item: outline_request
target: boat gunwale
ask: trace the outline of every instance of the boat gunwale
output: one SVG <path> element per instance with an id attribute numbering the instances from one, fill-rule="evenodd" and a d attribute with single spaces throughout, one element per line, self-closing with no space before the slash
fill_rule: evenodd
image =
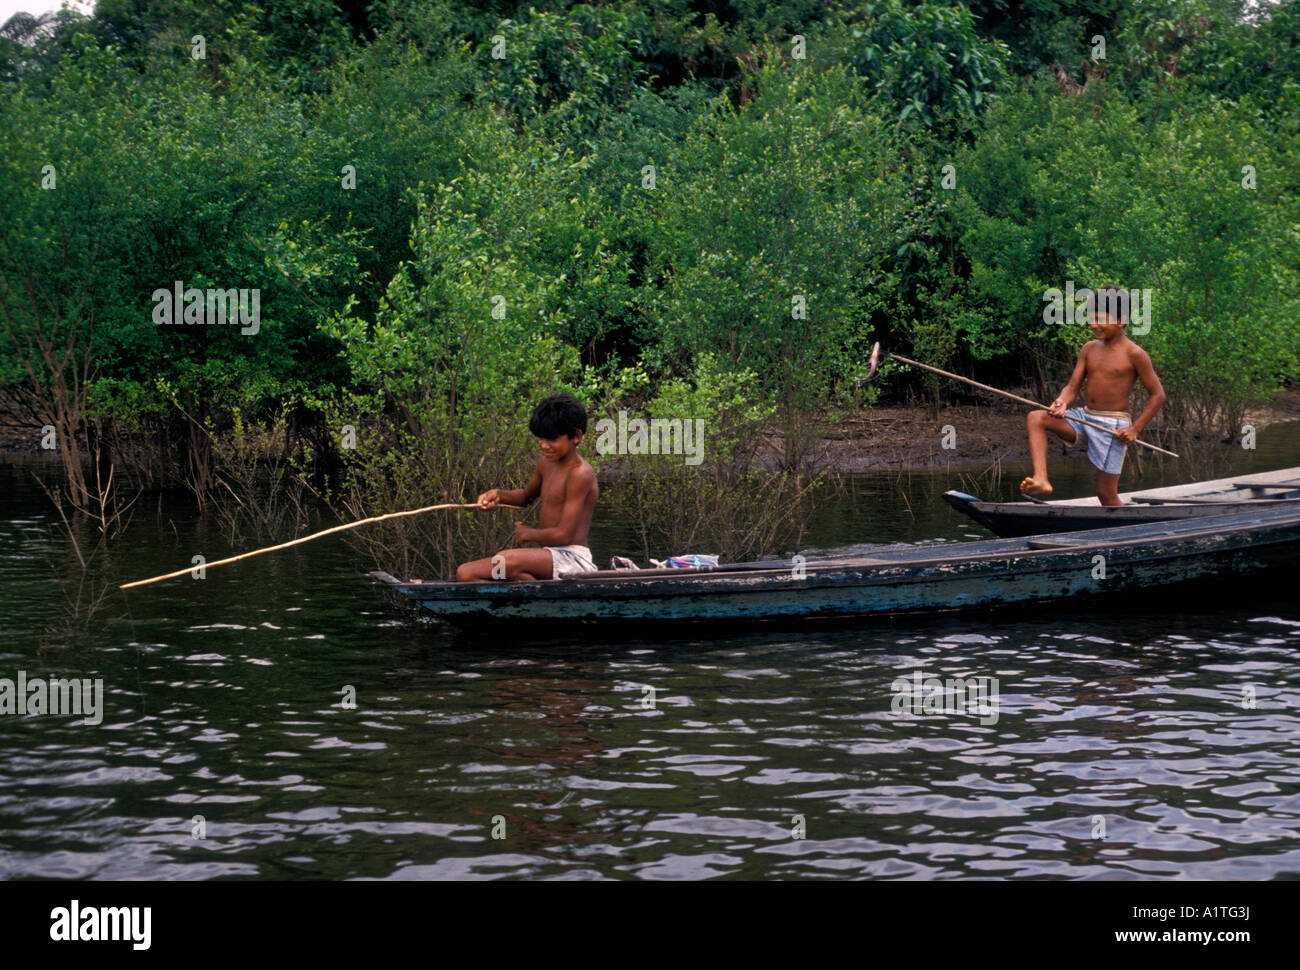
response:
<path id="1" fill-rule="evenodd" d="M 1300 466 L 1286 468 L 1216 479 L 1143 489 L 1120 493 L 1120 498 L 1149 497 L 1169 498 L 1202 496 L 1207 494 L 1232 493 L 1250 490 L 1254 486 L 1264 486 L 1300 480 Z M 1085 496 L 1079 498 L 1046 500 L 1043 504 L 1056 507 L 1097 509 L 1104 508 L 1095 496 Z"/>

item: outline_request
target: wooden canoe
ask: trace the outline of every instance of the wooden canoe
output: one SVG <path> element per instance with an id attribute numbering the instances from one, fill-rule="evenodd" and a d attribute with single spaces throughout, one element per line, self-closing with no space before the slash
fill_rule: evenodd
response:
<path id="1" fill-rule="evenodd" d="M 1126 593 L 1145 593 L 1184 583 L 1260 573 L 1294 576 L 1300 542 L 1300 507 L 1242 509 L 1235 514 L 1042 536 L 884 550 L 872 555 L 810 561 L 730 564 L 694 570 L 602 571 L 570 579 L 512 583 L 403 582 L 381 571 L 369 574 L 445 621 L 462 626 L 532 625 L 542 630 L 570 624 L 649 624 L 720 621 L 730 624 L 753 621 L 834 618 L 972 609 Z"/>
<path id="2" fill-rule="evenodd" d="M 1001 537 L 1014 537 L 1119 526 L 1145 522 L 1157 522 L 1196 518 L 1257 507 L 1267 507 L 1291 504 L 1300 507 L 1300 467 L 1261 473 L 1120 494 L 1122 506 L 1102 507 L 1096 497 L 1040 502 L 986 502 L 960 491 L 947 491 L 943 497 L 948 504 Z"/>

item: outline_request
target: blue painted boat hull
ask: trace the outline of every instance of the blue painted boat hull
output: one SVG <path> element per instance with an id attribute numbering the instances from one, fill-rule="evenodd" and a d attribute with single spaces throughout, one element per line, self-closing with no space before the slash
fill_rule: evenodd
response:
<path id="1" fill-rule="evenodd" d="M 468 626 L 634 622 L 638 625 L 708 621 L 736 622 L 834 618 L 988 608 L 1004 605 L 1067 600 L 1084 596 L 1161 590 L 1187 583 L 1256 574 L 1294 575 L 1300 543 L 1300 509 L 1280 508 L 1174 522 L 1153 523 L 1018 539 L 1005 539 L 881 552 L 865 557 L 795 564 L 743 564 L 699 570 L 594 573 L 580 578 L 523 583 L 403 582 L 381 572 L 372 575 L 449 623 Z"/>

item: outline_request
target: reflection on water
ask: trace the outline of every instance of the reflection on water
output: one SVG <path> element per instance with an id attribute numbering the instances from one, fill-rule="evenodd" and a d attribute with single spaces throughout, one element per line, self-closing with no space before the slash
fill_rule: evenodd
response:
<path id="1" fill-rule="evenodd" d="M 1124 612 L 1053 610 L 934 621 L 869 621 L 851 627 L 634 641 L 529 638 L 530 642 L 456 638 L 379 593 L 344 544 L 330 540 L 211 572 L 202 585 L 183 580 L 105 597 L 103 609 L 82 627 L 61 622 L 76 578 L 26 464 L 0 465 L 0 575 L 7 635 L 0 645 L 0 677 L 103 677 L 104 724 L 90 729 L 69 718 L 0 716 L 0 877 L 137 878 L 980 878 L 997 877 L 1258 879 L 1300 875 L 1300 613 L 1291 596 L 1261 595 Z M 807 538 L 810 548 L 985 535 L 936 501 L 957 475 L 864 478 L 848 501 L 820 513 Z M 221 543 L 184 509 L 165 509 L 160 521 L 141 519 L 112 556 L 115 576 L 147 576 L 185 561 L 196 542 Z M 977 713 L 895 714 L 891 685 L 916 671 L 939 678 L 996 677 L 1001 691 L 996 723 L 982 724 Z M 617 544 L 617 532 L 607 524 L 592 546 Z M 1086 493 L 1087 475 L 1060 484 Z"/>

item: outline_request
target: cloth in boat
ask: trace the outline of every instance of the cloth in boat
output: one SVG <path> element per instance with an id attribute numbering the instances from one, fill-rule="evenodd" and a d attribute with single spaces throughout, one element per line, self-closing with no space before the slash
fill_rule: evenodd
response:
<path id="1" fill-rule="evenodd" d="M 1127 446 L 1108 432 L 1081 423 L 1080 418 L 1110 428 L 1117 429 L 1129 426 L 1132 422 L 1129 414 L 1125 412 L 1094 410 L 1086 407 L 1069 409 L 1063 415 L 1076 433 L 1076 441 L 1083 440 L 1087 442 L 1088 459 L 1099 471 L 1110 474 L 1119 474 L 1126 454 Z"/>
<path id="2" fill-rule="evenodd" d="M 554 579 L 563 578 L 597 570 L 588 546 L 575 544 L 558 547 L 544 547 L 550 552 L 552 559 L 552 573 Z"/>
<path id="3" fill-rule="evenodd" d="M 662 561 L 653 559 L 649 560 L 656 568 L 701 568 L 719 565 L 719 556 L 710 554 L 689 554 L 678 556 L 672 556 Z"/>

